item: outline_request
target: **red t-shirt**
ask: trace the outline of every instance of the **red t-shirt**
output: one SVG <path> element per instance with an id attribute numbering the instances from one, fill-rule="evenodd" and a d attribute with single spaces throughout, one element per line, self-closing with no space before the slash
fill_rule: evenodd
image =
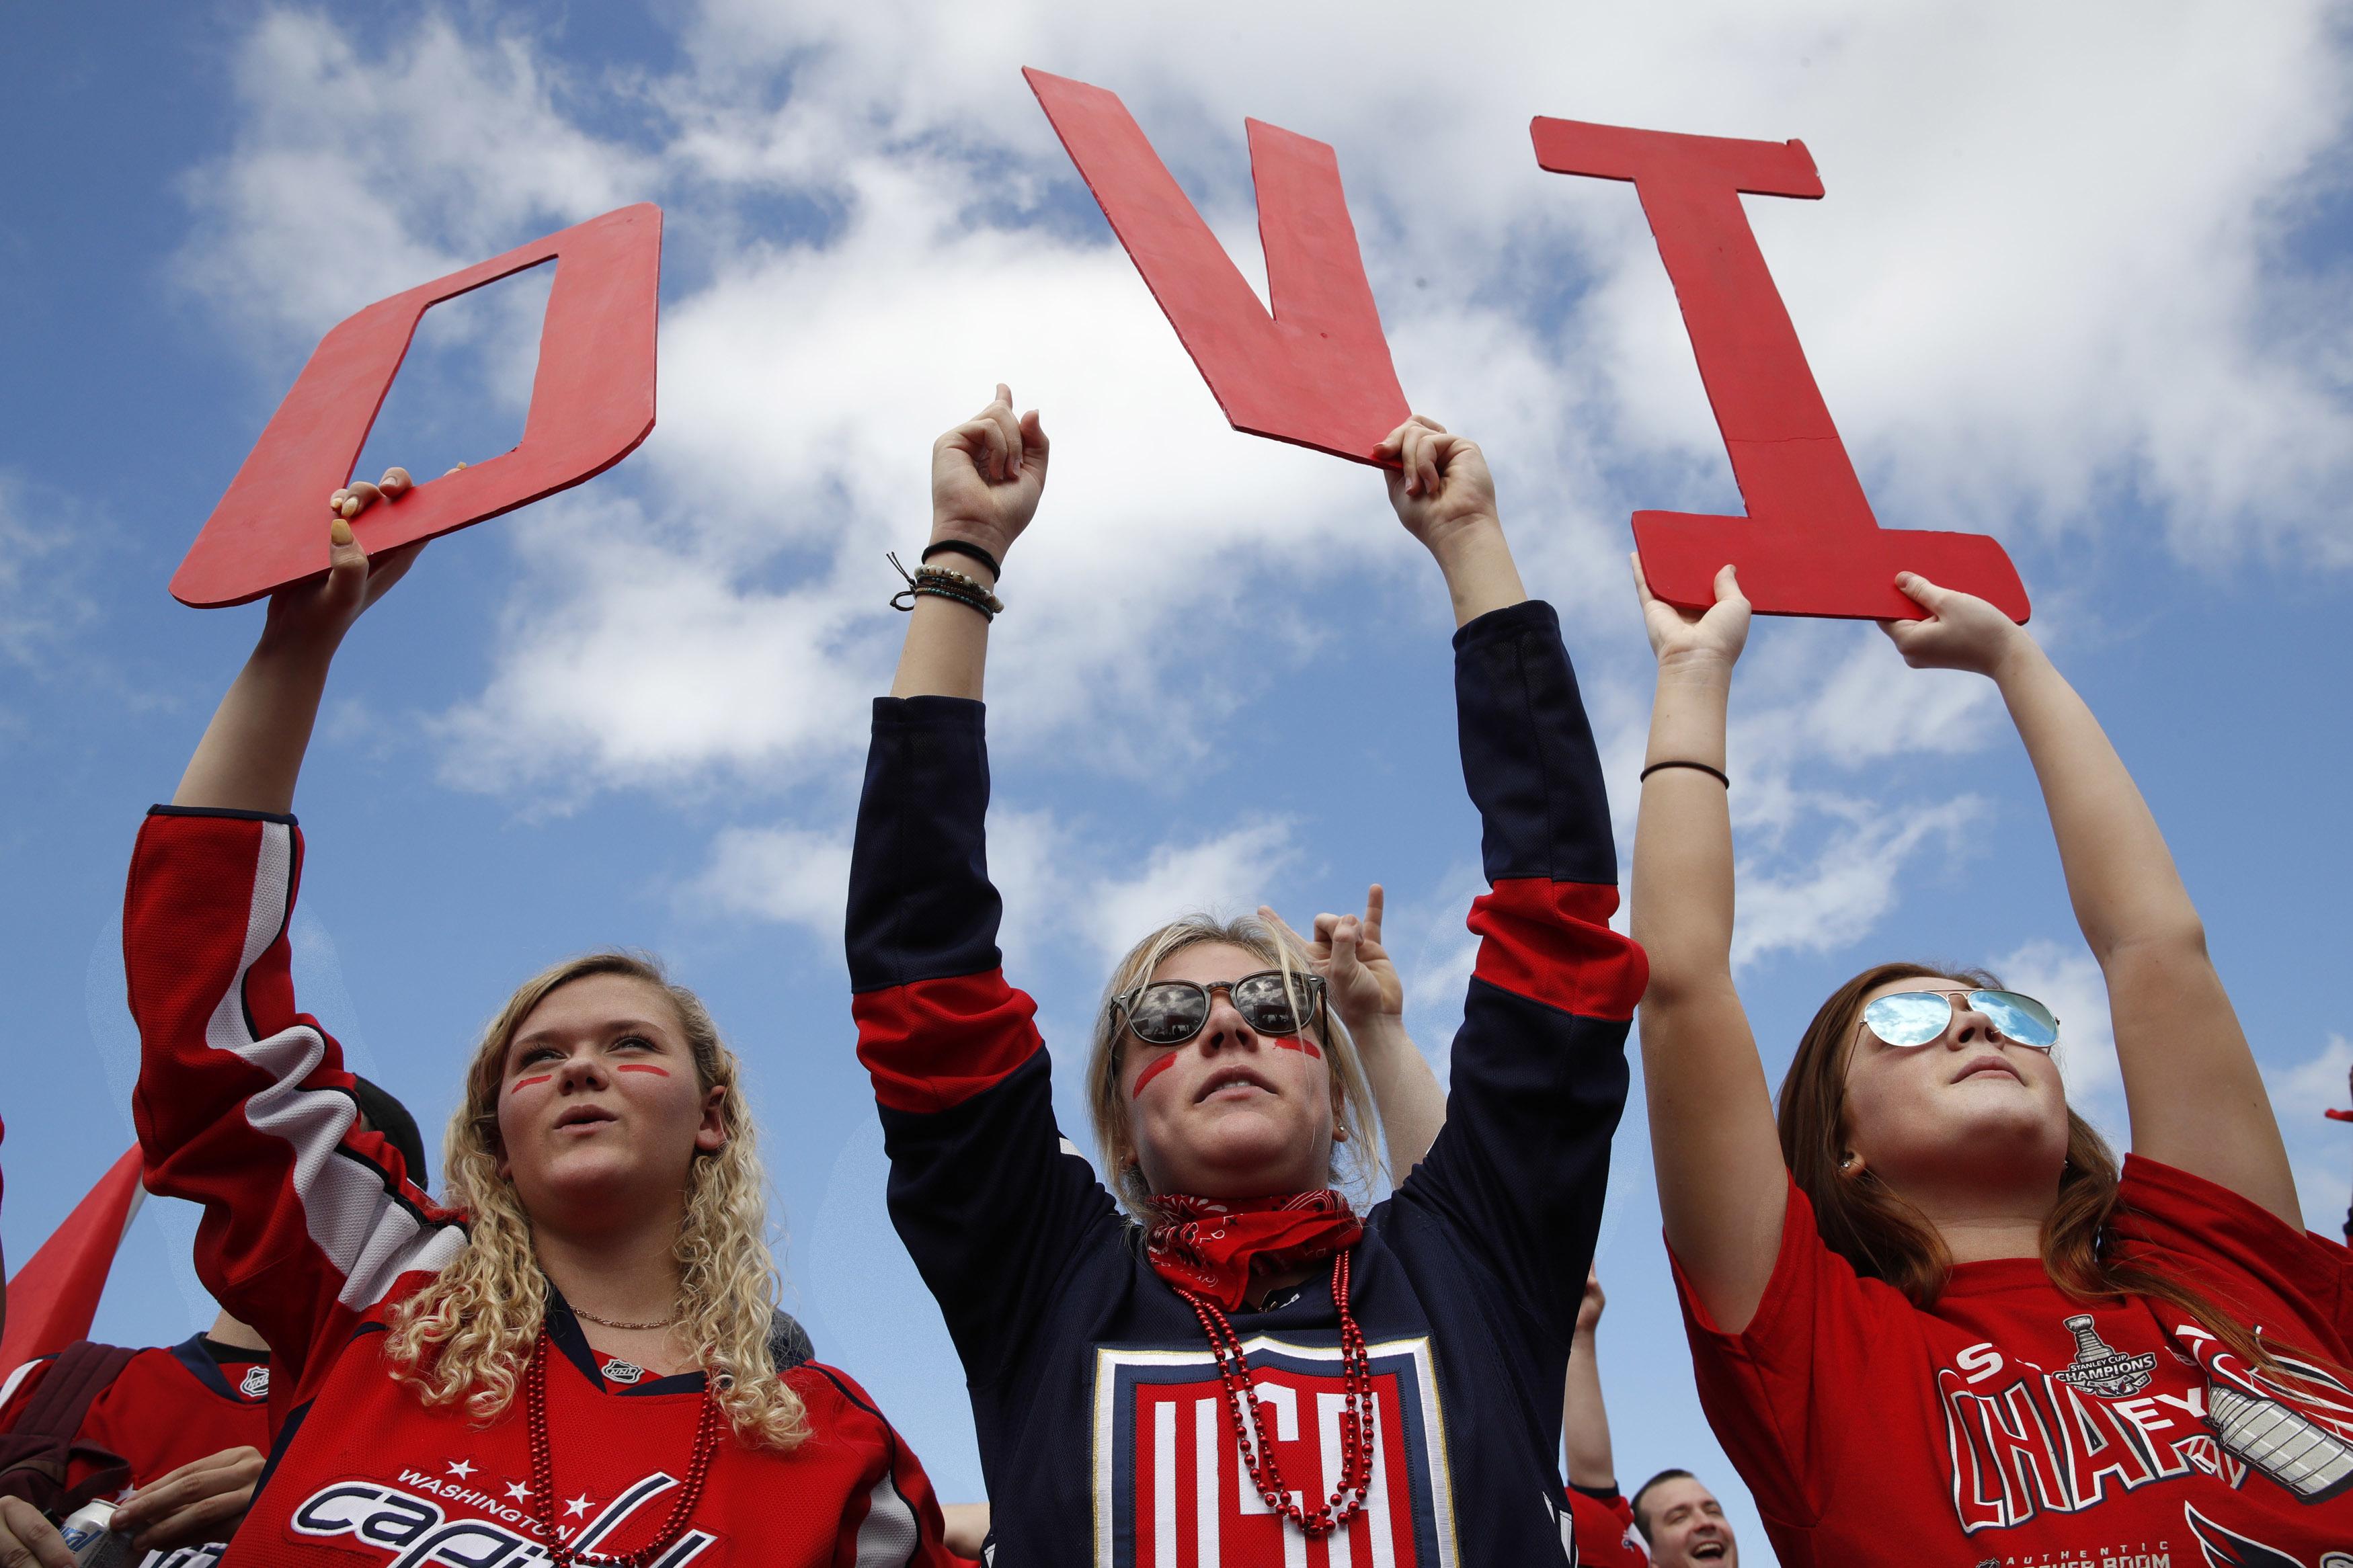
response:
<path id="1" fill-rule="evenodd" d="M 1567 1494 L 1573 1523 L 1576 1568 L 1648 1568 L 1649 1558 L 1640 1541 L 1631 1509 L 1621 1494 L 1604 1500 L 1572 1486 Z"/>
<path id="2" fill-rule="evenodd" d="M 229 1448 L 250 1447 L 267 1455 L 270 1441 L 268 1421 L 269 1354 L 218 1343 L 200 1335 L 177 1346 L 141 1349 L 91 1403 L 78 1431 L 79 1439 L 111 1453 L 131 1468 L 132 1487 L 143 1487 L 184 1465 Z M 15 1370 L 0 1388 L 0 1431 L 11 1430 L 55 1360 L 43 1358 Z M 75 1487 L 101 1466 L 79 1460 L 69 1468 L 67 1484 Z"/>
<path id="3" fill-rule="evenodd" d="M 1736 1336 L 1715 1329 L 1677 1268 L 1704 1408 L 1752 1492 L 1784 1568 L 1871 1568 L 1876 1564 L 2078 1564 L 2107 1568 L 2198 1563 L 2343 1568 L 2353 1542 L 2353 1391 L 2345 1379 L 2353 1252 L 2316 1235 L 2298 1233 L 2229 1190 L 2154 1161 L 2126 1159 L 2117 1233 L 2126 1255 L 2180 1279 L 2281 1344 L 2327 1362 L 2285 1387 L 2258 1374 L 2183 1313 L 2146 1298 L 2089 1308 L 2060 1293 L 2037 1259 L 1959 1264 L 1938 1302 L 1924 1310 L 1883 1282 L 1862 1279 L 1820 1239 L 1810 1205 L 1792 1185 L 1775 1271 L 1753 1321 Z"/>

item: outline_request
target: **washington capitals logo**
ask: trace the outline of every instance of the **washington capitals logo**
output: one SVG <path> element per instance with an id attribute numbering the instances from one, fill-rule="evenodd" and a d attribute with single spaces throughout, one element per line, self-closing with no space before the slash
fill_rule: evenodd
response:
<path id="1" fill-rule="evenodd" d="M 407 1470 L 403 1483 L 432 1492 L 424 1496 L 391 1486 L 358 1481 L 334 1482 L 317 1490 L 296 1509 L 289 1525 L 294 1535 L 313 1538 L 351 1537 L 357 1545 L 387 1551 L 383 1568 L 537 1568 L 549 1561 L 543 1525 L 518 1508 L 458 1484 Z M 649 1500 L 678 1486 L 678 1479 L 659 1470 L 631 1485 L 574 1533 L 563 1536 L 572 1550 L 585 1554 L 597 1548 Z M 702 1530 L 688 1530 L 649 1568 L 685 1568 L 712 1544 L 716 1537 Z M 480 1513 L 450 1518 L 443 1500 L 462 1503 Z"/>
<path id="2" fill-rule="evenodd" d="M 2126 1356 L 2103 1342 L 2089 1314 L 2080 1314 L 2064 1319 L 2063 1325 L 2073 1335 L 2077 1349 L 2073 1363 L 2053 1374 L 2062 1383 L 2103 1399 L 2119 1399 L 2139 1393 L 2149 1384 L 2158 1361 L 2154 1352 Z"/>
<path id="3" fill-rule="evenodd" d="M 2231 1531 L 2201 1515 L 2195 1507 L 2185 1506 L 2186 1522 L 2198 1542 L 2207 1568 L 2306 1568 L 2303 1563 L 2294 1555 Z M 2331 1550 L 2321 1557 L 2315 1568 L 2353 1568 L 2353 1552 Z"/>

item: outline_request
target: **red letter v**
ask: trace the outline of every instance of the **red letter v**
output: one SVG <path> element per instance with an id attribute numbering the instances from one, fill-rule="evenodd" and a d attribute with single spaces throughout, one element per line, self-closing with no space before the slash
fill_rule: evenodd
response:
<path id="1" fill-rule="evenodd" d="M 1374 447 L 1409 413 L 1387 347 L 1343 195 L 1333 150 L 1326 145 L 1251 119 L 1247 123 L 1272 313 L 1262 307 L 1114 93 L 1027 68 L 1024 73 L 1060 137 L 1234 428 L 1370 463 Z"/>

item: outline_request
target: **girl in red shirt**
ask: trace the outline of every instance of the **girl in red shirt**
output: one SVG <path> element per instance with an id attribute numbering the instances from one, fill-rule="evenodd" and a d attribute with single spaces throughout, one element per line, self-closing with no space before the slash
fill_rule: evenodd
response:
<path id="1" fill-rule="evenodd" d="M 2026 633 L 1983 602 L 1905 574 L 1897 581 L 1924 614 L 1884 626 L 1910 666 L 1969 669 L 1995 679 L 2042 784 L 2077 920 L 2106 981 L 2135 1150 L 2123 1164 L 2063 1098 L 2050 1011 L 1978 972 L 1892 963 L 1863 971 L 1831 995 L 1799 1044 L 1775 1110 L 1731 973 L 1734 858 L 1724 771 L 1726 700 L 1750 612 L 1728 567 L 1705 614 L 1683 613 L 1651 595 L 1637 568 L 1659 674 L 1634 858 L 1631 928 L 1652 963 L 1641 1028 L 1658 1183 L 1705 1408 L 1755 1496 L 1785 1565 L 2214 1563 L 2340 1568 L 2353 1562 L 2353 1389 L 2348 1389 L 2348 1252 L 2304 1230 L 2288 1162 L 2252 1053 L 2206 950 L 2201 926 L 2147 805 L 2091 713 Z"/>
<path id="2" fill-rule="evenodd" d="M 348 522 L 377 491 L 364 486 L 322 523 L 329 570 L 273 595 L 260 641 L 215 716 L 170 805 L 153 809 L 133 854 L 124 921 L 129 998 L 143 1049 L 134 1108 L 150 1190 L 203 1205 L 196 1265 L 207 1289 L 270 1343 L 272 1459 L 230 1553 L 240 1564 L 541 1563 L 559 1568 L 682 1568 L 689 1563 L 948 1564 L 940 1515 L 920 1464 L 852 1381 L 814 1361 L 776 1300 L 759 1166 L 738 1064 L 700 1002 L 641 956 L 607 952 L 554 965 L 513 994 L 475 1049 L 448 1138 L 446 1206 L 426 1194 L 396 1150 L 362 1122 L 336 1042 L 295 1004 L 286 934 L 304 859 L 291 797 L 332 654 L 359 615 L 409 567 L 414 545 L 368 559 Z"/>

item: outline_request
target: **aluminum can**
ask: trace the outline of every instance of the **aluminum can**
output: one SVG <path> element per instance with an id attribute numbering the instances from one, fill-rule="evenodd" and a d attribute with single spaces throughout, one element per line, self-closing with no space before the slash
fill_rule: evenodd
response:
<path id="1" fill-rule="evenodd" d="M 117 1507 L 113 1502 L 100 1500 L 89 1502 L 68 1518 L 59 1528 L 65 1546 L 73 1552 L 78 1568 L 123 1568 L 133 1560 L 129 1537 L 110 1528 Z"/>

